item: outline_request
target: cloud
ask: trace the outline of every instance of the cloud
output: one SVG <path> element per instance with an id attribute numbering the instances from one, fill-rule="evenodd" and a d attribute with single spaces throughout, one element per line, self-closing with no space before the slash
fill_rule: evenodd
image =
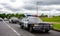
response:
<path id="1" fill-rule="evenodd" d="M 16 1 L 15 3 L 8 2 L 10 3 L 5 2 L 7 3 L 0 3 L 0 5 L 5 6 L 3 7 L 13 12 L 23 11 L 22 10 L 22 5 L 17 3 L 20 3 L 18 1 L 20 0 Z M 20 2 L 22 3 L 21 0 Z M 21 6 L 20 7 L 20 5 L 21 5 Z"/>
<path id="2" fill-rule="evenodd" d="M 13 13 L 17 13 L 15 12 L 19 13 L 23 12 L 24 13 L 36 13 L 37 11 L 37 7 L 38 9 L 39 15 L 41 13 L 45 13 L 46 14 L 47 13 L 48 15 L 48 12 L 55 12 L 52 10 L 56 10 L 54 11 L 59 12 L 60 10 L 60 0 L 0 0 L 0 6 L 1 4 L 0 9 L 1 10 L 2 8 L 2 11 L 6 11 L 6 13 L 10 12 Z"/>
<path id="3" fill-rule="evenodd" d="M 56 4 L 54 5 L 60 4 L 60 0 L 31 0 L 29 3 L 37 5 L 53 5 Z"/>
<path id="4" fill-rule="evenodd" d="M 25 1 L 25 6 L 22 8 L 29 10 L 35 10 L 36 12 L 37 8 L 42 11 L 46 11 L 57 10 L 58 12 L 60 5 L 60 1 L 58 0 L 30 0 L 28 1 L 29 0 Z"/>
<path id="5" fill-rule="evenodd" d="M 16 2 L 16 0 L 9 0 L 12 2 Z"/>
<path id="6" fill-rule="evenodd" d="M 58 0 L 44 0 L 42 1 L 37 1 L 38 5 L 55 5 L 60 4 L 60 1 Z"/>
<path id="7" fill-rule="evenodd" d="M 56 5 L 60 4 L 60 1 L 58 0 L 28 0 L 24 2 L 26 4 L 22 7 L 25 9 L 30 10 L 37 10 L 37 8 L 40 10 L 45 11 L 49 11 L 53 9 L 54 8 L 49 7 L 47 8 L 43 8 L 46 4 L 47 6 L 50 5 Z M 41 7 L 42 5 L 43 7 Z M 39 6 L 39 7 L 38 8 L 38 6 Z"/>
<path id="8" fill-rule="evenodd" d="M 29 10 L 36 10 L 37 7 L 33 5 L 27 4 L 29 5 L 26 5 L 22 8 Z"/>
<path id="9" fill-rule="evenodd" d="M 22 10 L 18 8 L 8 7 L 10 6 L 5 6 L 5 8 L 10 10 L 14 12 L 18 11 L 22 11 Z"/>
<path id="10" fill-rule="evenodd" d="M 60 11 L 60 9 L 55 9 L 58 11 Z"/>

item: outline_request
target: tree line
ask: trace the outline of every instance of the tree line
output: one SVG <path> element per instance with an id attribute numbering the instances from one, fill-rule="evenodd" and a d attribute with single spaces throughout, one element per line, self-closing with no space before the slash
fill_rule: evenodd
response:
<path id="1" fill-rule="evenodd" d="M 7 18 L 8 18 L 8 19 L 12 17 L 17 17 L 18 18 L 25 17 L 25 15 L 23 14 L 17 14 L 19 13 L 13 14 L 8 14 L 2 13 L 4 14 L 0 14 L 0 18 L 4 18 L 2 19 Z"/>
<path id="2" fill-rule="evenodd" d="M 2 19 L 7 18 L 8 18 L 8 19 L 12 17 L 17 17 L 18 18 L 25 17 L 25 15 L 23 14 L 17 14 L 19 13 L 13 14 L 8 14 L 2 13 L 4 14 L 0 14 L 0 18 L 4 18 Z M 48 17 L 48 15 L 41 14 L 39 17 Z M 58 16 L 56 17 L 60 17 L 60 15 Z M 55 17 L 57 16 L 53 16 L 51 17 Z"/>

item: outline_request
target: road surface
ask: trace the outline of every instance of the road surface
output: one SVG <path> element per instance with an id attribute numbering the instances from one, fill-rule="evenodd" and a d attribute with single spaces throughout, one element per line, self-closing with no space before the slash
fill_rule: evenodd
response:
<path id="1" fill-rule="evenodd" d="M 36 32 L 34 33 L 30 33 L 29 31 L 21 29 L 19 25 L 17 24 L 10 23 L 7 21 L 0 21 L 0 36 L 60 36 L 60 32 L 54 31 L 52 30 L 48 33 L 40 33 Z"/>

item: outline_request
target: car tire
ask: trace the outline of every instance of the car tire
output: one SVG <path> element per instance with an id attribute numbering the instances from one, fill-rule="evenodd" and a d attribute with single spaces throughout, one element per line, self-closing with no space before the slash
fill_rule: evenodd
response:
<path id="1" fill-rule="evenodd" d="M 11 21 L 13 23 L 14 23 L 12 19 Z"/>
<path id="2" fill-rule="evenodd" d="M 23 25 L 19 26 L 22 28 L 20 29 L 23 29 Z"/>
<path id="3" fill-rule="evenodd" d="M 45 30 L 45 33 L 48 33 L 49 31 L 50 30 Z"/>
<path id="4" fill-rule="evenodd" d="M 26 30 L 26 29 L 23 25 L 23 29 Z"/>
<path id="5" fill-rule="evenodd" d="M 33 33 L 31 32 L 33 32 L 33 28 L 31 26 L 29 29 L 29 32 Z"/>

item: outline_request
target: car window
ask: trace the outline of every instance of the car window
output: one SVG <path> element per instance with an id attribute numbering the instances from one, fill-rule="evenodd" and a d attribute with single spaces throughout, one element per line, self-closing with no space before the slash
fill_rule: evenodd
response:
<path id="1" fill-rule="evenodd" d="M 23 17 L 22 21 L 25 21 Z"/>
<path id="2" fill-rule="evenodd" d="M 29 21 L 34 22 L 41 22 L 43 21 L 39 18 L 29 18 Z"/>

